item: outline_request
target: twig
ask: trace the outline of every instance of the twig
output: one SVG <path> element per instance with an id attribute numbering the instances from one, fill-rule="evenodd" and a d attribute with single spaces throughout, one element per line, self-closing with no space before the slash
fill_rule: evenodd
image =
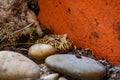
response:
<path id="1" fill-rule="evenodd" d="M 18 30 L 11 34 L 4 36 L 0 41 L 0 43 L 7 38 L 9 38 L 7 37 L 15 34 L 27 28 L 32 26 L 34 23 L 31 23 L 29 24 L 25 27 L 19 30 Z"/>
<path id="2" fill-rule="evenodd" d="M 13 34 L 17 33 L 27 28 L 32 26 L 34 23 L 31 23 L 29 24 L 25 27 L 21 29 L 14 32 Z"/>

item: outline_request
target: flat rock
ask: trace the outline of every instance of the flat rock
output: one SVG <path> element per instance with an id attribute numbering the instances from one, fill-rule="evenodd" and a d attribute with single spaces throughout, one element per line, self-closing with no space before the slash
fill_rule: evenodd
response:
<path id="1" fill-rule="evenodd" d="M 2 79 L 7 80 L 11 80 L 23 78 L 35 78 L 40 77 L 40 69 L 38 65 L 28 58 L 21 54 L 16 52 L 8 51 L 0 51 L 0 80 Z"/>
<path id="2" fill-rule="evenodd" d="M 75 55 L 69 54 L 56 54 L 58 55 L 54 55 L 47 57 L 47 59 L 45 61 L 46 65 L 51 69 L 60 73 L 65 74 L 66 74 L 75 78 L 78 78 L 82 80 L 98 80 L 102 78 L 106 75 L 106 70 L 104 66 L 100 63 L 93 59 L 87 57 L 81 56 L 81 58 L 77 58 Z"/>

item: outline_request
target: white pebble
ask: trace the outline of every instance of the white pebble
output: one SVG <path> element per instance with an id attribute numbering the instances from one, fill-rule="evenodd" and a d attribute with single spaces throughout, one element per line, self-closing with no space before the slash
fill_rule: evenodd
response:
<path id="1" fill-rule="evenodd" d="M 61 77 L 57 80 L 69 80 L 64 77 Z"/>
<path id="2" fill-rule="evenodd" d="M 43 80 L 57 80 L 59 75 L 58 73 L 52 73 L 54 74 L 50 74 L 46 76 L 40 78 Z"/>

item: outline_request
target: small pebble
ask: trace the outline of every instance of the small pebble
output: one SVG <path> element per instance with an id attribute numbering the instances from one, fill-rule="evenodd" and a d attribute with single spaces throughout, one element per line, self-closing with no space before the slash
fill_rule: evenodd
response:
<path id="1" fill-rule="evenodd" d="M 61 77 L 57 80 L 69 80 L 64 77 Z"/>
<path id="2" fill-rule="evenodd" d="M 50 74 L 46 76 L 41 77 L 41 80 L 57 80 L 59 75 L 58 73 L 52 73 L 54 74 Z"/>
<path id="3" fill-rule="evenodd" d="M 54 47 L 50 45 L 46 44 L 36 44 L 32 45 L 29 49 L 28 54 L 31 58 L 38 59 L 38 60 L 45 59 L 47 57 L 56 53 L 56 51 Z"/>
<path id="4" fill-rule="evenodd" d="M 109 74 L 109 79 L 107 80 L 112 80 L 112 79 L 116 80 L 120 80 L 120 66 L 116 66 L 114 67 L 113 67 L 108 70 Z"/>

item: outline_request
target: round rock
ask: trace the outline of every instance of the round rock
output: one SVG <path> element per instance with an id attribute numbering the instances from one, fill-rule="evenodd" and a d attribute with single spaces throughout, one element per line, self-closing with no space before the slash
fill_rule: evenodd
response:
<path id="1" fill-rule="evenodd" d="M 69 54 L 56 54 L 58 55 L 54 55 L 47 57 L 47 59 L 45 61 L 46 65 L 53 70 L 63 74 L 66 74 L 75 78 L 78 78 L 82 80 L 98 80 L 102 78 L 106 75 L 106 70 L 104 66 L 100 63 L 93 59 L 87 57 L 81 56 L 81 58 L 77 58 L 75 55 Z"/>
<path id="2" fill-rule="evenodd" d="M 50 45 L 46 44 L 40 44 L 42 43 L 38 44 L 35 44 L 30 47 L 28 53 L 29 56 L 36 59 L 45 59 L 47 57 L 56 53 L 56 51 L 54 47 Z"/>
<path id="3" fill-rule="evenodd" d="M 16 79 L 17 80 L 17 79 L 26 78 L 35 78 L 40 77 L 40 69 L 38 65 L 28 58 L 21 54 L 16 52 L 8 51 L 0 51 L 0 79 L 7 80 L 12 80 Z"/>

